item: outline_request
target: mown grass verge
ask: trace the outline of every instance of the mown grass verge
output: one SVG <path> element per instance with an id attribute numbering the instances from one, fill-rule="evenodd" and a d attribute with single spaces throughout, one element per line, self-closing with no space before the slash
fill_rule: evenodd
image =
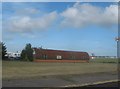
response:
<path id="1" fill-rule="evenodd" d="M 13 61 L 3 61 L 2 64 L 2 74 L 3 74 L 2 78 L 5 79 L 23 79 L 27 78 L 48 76 L 53 75 L 51 76 L 62 75 L 67 75 L 82 74 L 97 73 L 106 72 L 110 72 L 117 71 L 117 63 L 98 63 L 94 62 L 84 63 L 43 63 L 29 62 Z"/>

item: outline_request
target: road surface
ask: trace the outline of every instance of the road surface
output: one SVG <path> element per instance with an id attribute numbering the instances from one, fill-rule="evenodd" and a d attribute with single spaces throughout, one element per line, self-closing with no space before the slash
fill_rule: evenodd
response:
<path id="1" fill-rule="evenodd" d="M 100 84 L 105 83 L 117 82 L 118 80 L 118 74 L 113 72 L 108 72 L 110 73 L 100 73 L 88 74 L 80 75 L 82 74 L 78 75 L 64 76 L 50 76 L 38 78 L 26 79 L 19 79 L 7 80 L 3 80 L 2 83 L 3 87 L 67 87 L 65 88 L 70 87 L 81 87 L 91 85 L 96 85 Z M 116 84 L 112 84 L 117 87 L 118 85 Z"/>

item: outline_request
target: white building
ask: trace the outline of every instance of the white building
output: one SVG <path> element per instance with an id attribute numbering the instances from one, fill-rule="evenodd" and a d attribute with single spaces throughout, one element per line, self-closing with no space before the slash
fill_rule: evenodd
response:
<path id="1" fill-rule="evenodd" d="M 4 56 L 8 56 L 6 57 L 13 59 L 21 57 L 20 56 L 20 52 L 15 52 L 17 53 L 11 52 L 6 52 L 8 53 Z"/>
<path id="2" fill-rule="evenodd" d="M 117 58 L 117 56 L 91 56 L 91 59 L 102 58 L 107 58 L 105 59 L 110 58 Z"/>

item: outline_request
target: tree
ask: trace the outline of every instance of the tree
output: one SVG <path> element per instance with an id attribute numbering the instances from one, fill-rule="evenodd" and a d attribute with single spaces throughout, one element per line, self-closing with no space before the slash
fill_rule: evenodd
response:
<path id="1" fill-rule="evenodd" d="M 2 43 L 0 43 L 1 44 L 2 44 L 2 58 L 4 61 L 5 57 L 6 53 L 7 55 L 7 49 L 5 45 L 6 44 L 2 42 Z"/>
<path id="2" fill-rule="evenodd" d="M 26 44 L 25 51 L 26 49 L 26 55 L 29 61 L 33 61 L 33 50 L 31 44 Z"/>
<path id="3" fill-rule="evenodd" d="M 30 44 L 26 44 L 25 49 L 22 50 L 21 55 L 21 59 L 25 61 L 33 61 L 33 50 L 31 44 L 29 43 Z"/>
<path id="4" fill-rule="evenodd" d="M 25 59 L 26 53 L 25 54 L 25 49 L 23 49 L 21 53 L 21 60 L 26 61 Z"/>

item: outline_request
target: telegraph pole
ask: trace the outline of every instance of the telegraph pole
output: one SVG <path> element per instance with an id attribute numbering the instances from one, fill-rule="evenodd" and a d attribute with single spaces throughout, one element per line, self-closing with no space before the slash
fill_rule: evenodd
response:
<path id="1" fill-rule="evenodd" d="M 117 45 L 117 58 L 120 59 L 120 37 L 118 37 L 117 39 L 116 37 Z"/>
<path id="2" fill-rule="evenodd" d="M 117 45 L 117 53 L 118 65 L 118 69 L 117 67 L 118 73 L 118 81 L 120 77 L 119 72 L 120 74 L 120 70 L 119 66 L 120 68 L 119 62 L 120 64 L 120 38 L 119 33 L 117 39 L 116 37 Z M 119 86 L 119 83 L 118 84 Z"/>

